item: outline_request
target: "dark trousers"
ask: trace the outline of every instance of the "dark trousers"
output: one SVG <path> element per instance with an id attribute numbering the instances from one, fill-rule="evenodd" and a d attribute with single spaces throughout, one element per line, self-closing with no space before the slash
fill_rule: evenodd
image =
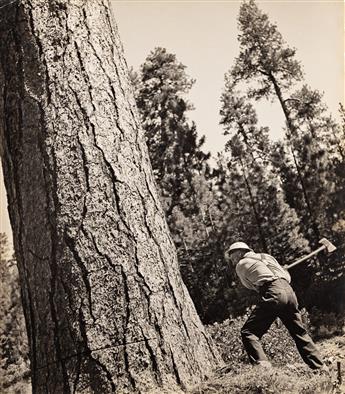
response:
<path id="1" fill-rule="evenodd" d="M 315 369 L 320 368 L 323 364 L 322 360 L 311 338 L 304 328 L 299 310 L 296 296 L 290 284 L 285 279 L 278 279 L 263 286 L 260 291 L 261 301 L 255 308 L 242 328 L 241 333 L 243 343 L 251 362 L 256 363 L 267 359 L 260 342 L 261 337 L 266 333 L 271 325 L 277 317 L 279 317 L 296 343 L 297 348 L 303 360 L 310 368 Z"/>

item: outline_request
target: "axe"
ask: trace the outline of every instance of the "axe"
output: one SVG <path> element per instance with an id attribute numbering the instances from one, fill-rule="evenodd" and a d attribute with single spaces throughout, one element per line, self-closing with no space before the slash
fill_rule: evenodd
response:
<path id="1" fill-rule="evenodd" d="M 323 250 L 325 250 L 328 252 L 326 253 L 331 253 L 337 249 L 332 243 L 325 238 L 323 238 L 318 242 L 323 245 L 319 247 L 319 248 L 305 256 L 299 259 L 293 263 L 284 267 L 287 270 L 297 265 L 313 256 L 317 254 Z"/>

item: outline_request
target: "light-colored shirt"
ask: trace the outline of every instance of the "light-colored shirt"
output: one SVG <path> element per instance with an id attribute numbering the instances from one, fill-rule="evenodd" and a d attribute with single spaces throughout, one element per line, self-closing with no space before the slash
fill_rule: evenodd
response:
<path id="1" fill-rule="evenodd" d="M 290 275 L 277 261 L 273 256 L 263 253 L 247 252 L 236 266 L 236 272 L 242 283 L 246 288 L 259 292 L 260 287 L 267 282 L 280 278 L 286 279 L 290 284 L 291 280 Z"/>

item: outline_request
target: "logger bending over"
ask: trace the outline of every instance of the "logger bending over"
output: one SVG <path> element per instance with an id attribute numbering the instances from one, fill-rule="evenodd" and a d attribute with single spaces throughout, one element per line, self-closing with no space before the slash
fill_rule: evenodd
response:
<path id="1" fill-rule="evenodd" d="M 279 317 L 288 330 L 295 342 L 301 356 L 304 361 L 310 368 L 315 369 L 325 368 L 322 360 L 311 338 L 304 328 L 298 306 L 297 298 L 290 284 L 291 278 L 288 272 L 279 265 L 275 258 L 267 254 L 261 253 L 256 253 L 243 242 L 234 242 L 226 252 L 226 257 L 236 269 L 236 272 L 242 283 L 247 288 L 253 290 L 260 294 L 261 300 L 255 308 L 242 328 L 241 333 L 243 343 L 251 363 L 266 366 L 271 366 L 264 352 L 260 342 L 261 337 L 266 333 L 275 319 Z"/>

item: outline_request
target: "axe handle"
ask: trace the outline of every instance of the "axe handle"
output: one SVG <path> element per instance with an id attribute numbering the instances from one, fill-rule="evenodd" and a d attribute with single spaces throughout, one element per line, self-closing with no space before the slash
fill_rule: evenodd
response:
<path id="1" fill-rule="evenodd" d="M 296 265 L 297 265 L 313 256 L 317 254 L 326 248 L 325 244 L 314 251 L 300 259 L 291 264 L 286 267 L 287 270 L 291 268 Z"/>

